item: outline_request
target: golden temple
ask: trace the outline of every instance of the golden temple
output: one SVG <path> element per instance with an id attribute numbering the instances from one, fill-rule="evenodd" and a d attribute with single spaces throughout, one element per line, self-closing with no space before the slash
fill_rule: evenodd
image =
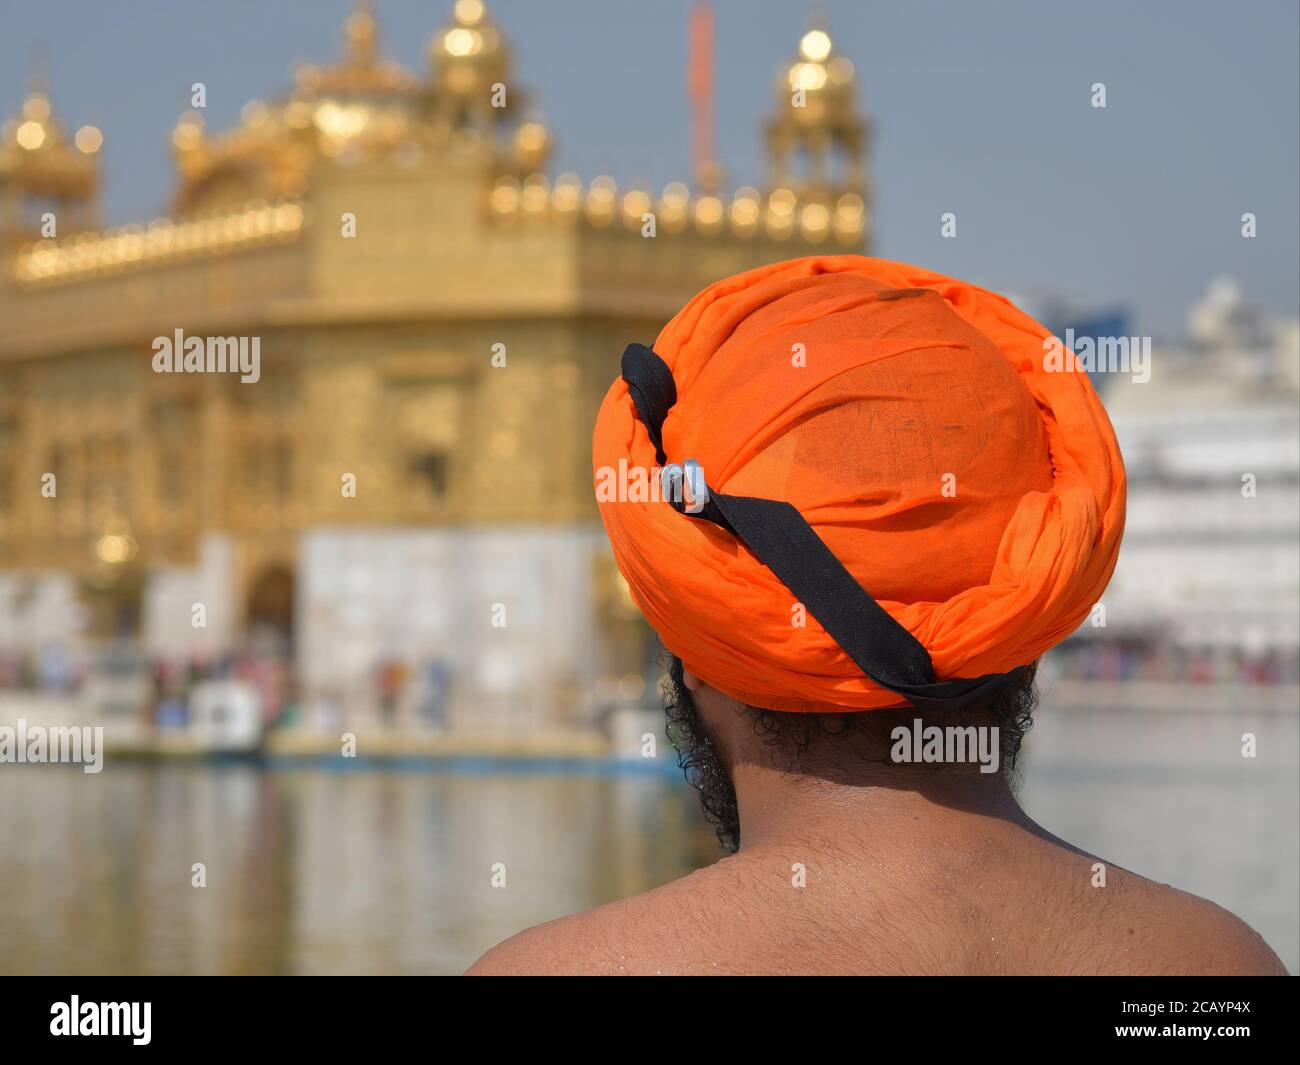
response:
<path id="1" fill-rule="evenodd" d="M 177 176 L 171 217 L 103 230 L 98 224 L 100 131 L 84 126 L 71 136 L 44 91 L 33 91 L 0 137 L 0 648 L 130 638 L 155 657 L 229 654 L 258 625 L 278 632 L 294 647 L 301 685 L 347 700 L 381 655 L 418 660 L 434 645 L 456 673 L 466 707 L 529 690 L 536 721 L 595 678 L 636 672 L 640 633 L 605 556 L 592 498 L 589 438 L 595 412 L 629 340 L 648 341 L 690 296 L 722 275 L 828 248 L 862 252 L 868 244 L 867 123 L 857 110 L 855 72 L 822 28 L 809 29 L 777 81 L 766 135 L 771 169 L 764 185 L 720 194 L 714 181 L 674 182 L 658 192 L 548 171 L 552 134 L 514 78 L 507 38 L 481 0 L 456 0 L 450 22 L 430 38 L 426 77 L 382 57 L 375 12 L 361 4 L 347 21 L 341 58 L 301 69 L 282 98 L 249 102 L 234 130 L 209 132 L 198 109 L 182 115 L 171 136 Z M 189 336 L 260 339 L 261 371 L 254 384 L 231 374 L 154 372 L 156 342 L 180 330 Z M 512 607 L 510 650 L 499 655 L 472 633 L 498 601 Z M 412 622 L 407 594 L 441 603 Z M 196 602 L 205 604 L 205 626 L 190 624 Z"/>

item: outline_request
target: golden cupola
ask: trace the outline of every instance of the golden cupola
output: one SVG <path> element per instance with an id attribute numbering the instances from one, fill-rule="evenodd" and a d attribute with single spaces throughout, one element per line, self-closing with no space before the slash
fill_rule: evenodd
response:
<path id="1" fill-rule="evenodd" d="M 858 110 L 854 67 L 848 58 L 836 54 L 829 32 L 813 27 L 801 37 L 798 58 L 781 72 L 776 83 L 776 107 L 767 124 L 771 187 L 789 189 L 801 199 L 835 200 L 845 195 L 865 198 L 865 157 L 870 129 Z"/>
<path id="2" fill-rule="evenodd" d="M 180 180 L 175 206 L 178 215 L 195 215 L 260 201 L 291 200 L 306 196 L 312 170 L 319 165 L 349 165 L 396 154 L 413 160 L 426 149 L 437 150 L 448 143 L 481 154 L 495 171 L 524 178 L 542 169 L 551 150 L 550 132 L 539 119 L 524 120 L 526 99 L 522 91 L 508 82 L 511 63 L 506 43 L 480 0 L 456 0 L 451 25 L 434 35 L 429 48 L 433 71 L 428 82 L 380 55 L 378 21 L 370 4 L 361 0 L 345 22 L 343 55 L 329 65 L 304 65 L 297 70 L 293 91 L 273 102 L 252 101 L 244 108 L 239 126 L 219 136 L 208 136 L 200 111 L 183 114 L 173 133 L 172 142 Z"/>
<path id="3" fill-rule="evenodd" d="M 512 61 L 510 50 L 482 0 L 455 0 L 452 23 L 435 33 L 428 46 L 431 75 L 431 107 L 435 125 L 464 145 L 476 144 L 493 152 L 502 171 L 524 173 L 541 170 L 550 154 L 551 136 L 541 119 L 520 120 L 528 111 L 528 94 L 511 79 Z"/>
<path id="4" fill-rule="evenodd" d="M 207 137 L 200 113 L 192 111 L 182 116 L 173 133 L 172 142 L 181 181 L 176 200 L 177 213 L 186 214 L 262 199 L 298 198 L 305 193 L 311 168 L 323 161 L 356 162 L 387 153 L 418 138 L 423 116 L 424 87 L 413 73 L 379 55 L 377 19 L 368 3 L 359 3 L 345 24 L 343 55 L 332 64 L 300 66 L 290 95 L 268 103 L 255 100 L 244 106 L 239 126 L 217 137 Z"/>
<path id="5" fill-rule="evenodd" d="M 0 231 L 7 242 L 67 236 L 96 225 L 100 177 L 98 162 L 102 136 L 98 128 L 83 125 L 71 139 L 66 124 L 53 113 L 48 94 L 33 87 L 24 102 L 19 115 L 0 128 Z"/>
<path id="6" fill-rule="evenodd" d="M 378 22 L 370 3 L 358 3 L 345 23 L 344 38 L 344 55 L 333 64 L 325 67 L 305 66 L 298 71 L 297 83 L 300 95 L 341 97 L 354 100 L 369 98 L 377 103 L 386 99 L 399 99 L 411 97 L 419 91 L 419 82 L 416 76 L 394 61 L 381 58 L 378 51 Z"/>
<path id="7" fill-rule="evenodd" d="M 488 13 L 482 0 L 457 0 L 454 6 L 452 24 L 438 31 L 431 39 L 428 50 L 435 91 L 449 96 L 468 98 L 480 96 L 486 98 L 495 84 L 505 84 L 510 70 L 510 55 L 499 30 Z"/>

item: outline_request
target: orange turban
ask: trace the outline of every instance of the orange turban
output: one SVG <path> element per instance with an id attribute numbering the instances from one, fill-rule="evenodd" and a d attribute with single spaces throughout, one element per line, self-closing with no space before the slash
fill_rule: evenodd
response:
<path id="1" fill-rule="evenodd" d="M 1050 332 L 999 295 L 915 266 L 852 255 L 802 258 L 758 268 L 713 284 L 691 300 L 660 333 L 653 352 L 633 345 L 624 361 L 655 363 L 640 388 L 615 380 L 600 409 L 592 442 L 597 496 L 615 558 L 635 600 L 668 649 L 707 684 L 745 703 L 778 710 L 870 709 L 924 702 L 906 693 L 960 687 L 955 678 L 991 678 L 1027 665 L 1075 630 L 1100 597 L 1113 571 L 1124 526 L 1126 480 L 1114 431 L 1089 381 L 1068 353 L 1049 359 Z M 724 507 L 693 515 L 656 494 L 659 466 L 697 460 L 708 492 Z M 932 676 L 881 686 L 860 662 L 894 645 L 895 635 L 928 657 Z M 824 584 L 816 610 L 792 591 L 789 571 L 809 581 L 832 580 L 834 570 L 853 586 Z M 630 471 L 650 471 L 651 489 L 610 490 Z M 767 562 L 751 548 L 757 535 L 766 544 Z"/>

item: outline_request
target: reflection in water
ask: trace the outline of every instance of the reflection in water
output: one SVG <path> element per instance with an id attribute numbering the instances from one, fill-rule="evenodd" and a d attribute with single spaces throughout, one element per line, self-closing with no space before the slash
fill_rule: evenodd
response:
<path id="1" fill-rule="evenodd" d="M 698 823 L 682 786 L 661 776 L 456 775 L 415 772 L 260 771 L 250 766 L 150 766 L 117 764 L 95 777 L 56 766 L 0 771 L 0 886 L 0 971 L 43 973 L 407 973 L 460 971 L 492 944 L 531 924 L 672 879 L 711 859 L 711 836 Z M 207 887 L 190 886 L 194 862 L 206 865 Z M 494 864 L 505 864 L 506 887 L 491 886 Z"/>
<path id="2" fill-rule="evenodd" d="M 259 769 L 246 765 L 115 765 L 94 777 L 70 767 L 0 766 L 0 973 L 415 973 L 460 971 L 489 946 L 523 927 L 658 885 L 711 860 L 718 853 L 689 793 L 676 779 L 658 777 Z M 1297 965 L 1297 726 L 1293 715 L 1246 721 L 1238 715 L 1044 714 L 1036 727 L 1023 796 L 1029 811 L 1055 832 L 1138 872 L 1208 896 L 1239 913 L 1264 934 L 1294 972 Z M 1261 756 L 1252 763 L 1239 758 L 1240 733 L 1258 733 Z M 194 862 L 206 865 L 207 887 L 190 886 Z M 492 887 L 494 864 L 505 864 L 506 887 Z"/>

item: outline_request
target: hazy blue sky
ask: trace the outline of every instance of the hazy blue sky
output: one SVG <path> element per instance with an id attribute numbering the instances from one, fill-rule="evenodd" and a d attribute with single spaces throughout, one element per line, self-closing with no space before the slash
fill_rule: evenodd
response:
<path id="1" fill-rule="evenodd" d="M 861 102 L 876 125 L 871 168 L 876 190 L 877 254 L 916 262 L 998 287 L 1055 290 L 1083 302 L 1127 302 L 1142 329 L 1159 335 L 1180 331 L 1187 306 L 1218 272 L 1237 275 L 1250 299 L 1295 314 L 1300 286 L 1300 74 L 1300 7 L 1295 0 L 1076 2 L 1041 0 L 906 2 L 719 0 L 716 62 L 718 149 L 732 187 L 763 181 L 763 153 L 757 125 L 771 107 L 774 73 L 791 59 L 812 7 L 823 12 L 837 47 L 856 63 Z M 166 138 L 194 80 L 208 84 L 208 126 L 226 129 L 248 98 L 273 96 L 289 86 L 294 62 L 335 56 L 350 0 L 134 0 L 116 3 L 69 0 L 14 0 L 0 16 L 0 109 L 10 116 L 20 103 L 32 52 L 46 54 L 56 109 L 74 125 L 89 121 L 104 127 L 108 221 L 141 221 L 165 211 L 172 182 Z M 517 55 L 516 81 L 532 89 L 558 137 L 556 168 L 654 184 L 688 176 L 687 110 L 684 83 L 687 0 L 489 0 Z M 451 0 L 378 0 L 385 50 L 421 73 L 429 34 L 449 18 Z M 958 214 L 958 239 L 940 239 L 939 216 L 947 210 Z M 1258 214 L 1259 237 L 1242 240 L 1239 218 L 1247 210 Z M 1107 84 L 1107 109 L 1089 106 L 1090 85 Z"/>

